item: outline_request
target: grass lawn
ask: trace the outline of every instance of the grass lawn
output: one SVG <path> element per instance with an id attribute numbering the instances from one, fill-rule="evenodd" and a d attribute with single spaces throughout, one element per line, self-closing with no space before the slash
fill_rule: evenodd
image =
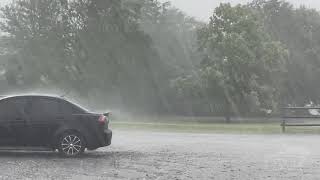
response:
<path id="1" fill-rule="evenodd" d="M 127 122 L 123 121 L 120 121 L 111 123 L 111 128 L 115 130 L 128 130 L 139 131 L 144 130 L 142 131 L 163 132 L 180 132 L 187 133 L 185 132 L 196 133 L 219 133 L 242 134 L 281 134 L 282 130 L 280 124 L 281 123 L 234 123 L 230 124 L 218 123 L 209 123 L 177 122 L 172 123 L 164 122 L 135 122 L 131 121 Z M 320 127 L 286 127 L 286 133 L 291 134 L 320 134 Z"/>

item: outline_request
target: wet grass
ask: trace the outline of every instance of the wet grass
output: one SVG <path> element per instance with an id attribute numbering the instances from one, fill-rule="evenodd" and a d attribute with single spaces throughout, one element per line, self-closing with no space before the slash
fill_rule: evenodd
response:
<path id="1" fill-rule="evenodd" d="M 264 123 L 255 123 L 245 122 L 231 123 L 229 124 L 216 122 L 212 123 L 205 122 L 179 121 L 171 121 L 164 120 L 163 122 L 145 121 L 122 121 L 112 122 L 111 127 L 115 130 L 128 130 L 139 131 L 164 132 L 171 132 L 194 133 L 209 133 L 244 134 L 282 134 L 282 128 L 278 122 Z M 320 134 L 320 127 L 286 127 L 286 134 Z"/>

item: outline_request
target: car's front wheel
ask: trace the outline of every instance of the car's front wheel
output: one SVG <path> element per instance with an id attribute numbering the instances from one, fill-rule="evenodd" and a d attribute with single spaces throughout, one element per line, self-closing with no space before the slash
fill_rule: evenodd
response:
<path id="1" fill-rule="evenodd" d="M 73 157 L 81 155 L 84 152 L 85 148 L 85 141 L 83 137 L 78 133 L 72 132 L 70 132 L 62 134 L 59 139 L 58 149 L 61 154 L 68 157 Z"/>

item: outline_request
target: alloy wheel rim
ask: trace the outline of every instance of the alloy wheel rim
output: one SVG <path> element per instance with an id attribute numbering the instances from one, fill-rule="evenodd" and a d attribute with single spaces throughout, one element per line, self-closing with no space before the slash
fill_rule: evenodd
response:
<path id="1" fill-rule="evenodd" d="M 69 135 L 63 138 L 61 145 L 62 149 L 62 150 L 65 154 L 70 155 L 75 155 L 79 154 L 82 148 L 81 140 L 78 136 L 74 135 Z"/>

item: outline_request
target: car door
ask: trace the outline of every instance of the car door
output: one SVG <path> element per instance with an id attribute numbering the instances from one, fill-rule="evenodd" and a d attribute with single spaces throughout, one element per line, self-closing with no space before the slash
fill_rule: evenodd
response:
<path id="1" fill-rule="evenodd" d="M 10 134 L 12 134 L 13 140 L 10 145 L 21 146 L 25 146 L 26 144 L 27 131 L 26 130 L 26 120 L 28 117 L 26 113 L 25 114 L 25 109 L 28 105 L 29 101 L 27 97 L 17 97 L 15 98 L 11 98 L 7 101 L 6 106 L 5 119 L 7 119 Z"/>
<path id="2" fill-rule="evenodd" d="M 0 146 L 11 146 L 15 145 L 16 141 L 15 135 L 13 131 L 10 126 L 11 124 L 8 118 L 7 113 L 9 108 L 8 105 L 8 101 L 6 100 L 1 100 L 0 103 Z"/>
<path id="3" fill-rule="evenodd" d="M 32 100 L 30 112 L 30 119 L 27 120 L 26 124 L 28 132 L 28 145 L 31 146 L 50 146 L 52 142 L 52 136 L 59 123 L 58 120 L 63 117 L 61 117 L 59 101 L 58 100 L 53 98 L 37 97 L 33 97 Z"/>

